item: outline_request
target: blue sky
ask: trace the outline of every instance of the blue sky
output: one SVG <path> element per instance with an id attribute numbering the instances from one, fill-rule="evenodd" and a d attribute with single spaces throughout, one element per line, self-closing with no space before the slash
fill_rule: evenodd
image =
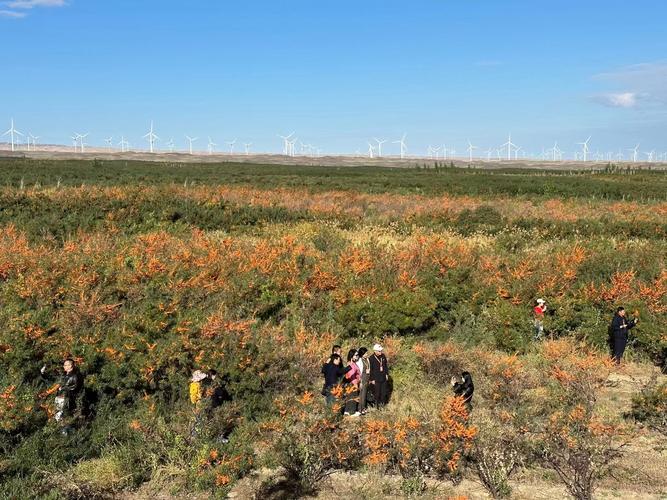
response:
<path id="1" fill-rule="evenodd" d="M 104 137 L 126 135 L 134 146 L 147 147 L 141 138 L 152 120 L 161 139 L 173 138 L 179 148 L 185 148 L 184 134 L 199 137 L 198 148 L 203 149 L 208 135 L 223 148 L 225 141 L 253 142 L 255 150 L 280 151 L 282 142 L 275 134 L 295 131 L 302 140 L 319 146 L 326 152 L 366 151 L 366 140 L 379 136 L 394 140 L 405 132 L 410 153 L 424 153 L 428 144 L 446 144 L 462 153 L 468 138 L 482 150 L 504 143 L 509 132 L 523 149 L 536 152 L 558 140 L 561 148 L 570 151 L 592 134 L 591 150 L 614 151 L 642 142 L 642 150 L 667 150 L 667 38 L 664 34 L 667 3 L 659 0 L 553 0 L 396 1 L 392 0 L 321 1 L 289 0 L 278 2 L 258 1 L 0 0 L 0 46 L 4 48 L 0 72 L 0 128 L 5 131 L 14 116 L 17 129 L 41 136 L 40 142 L 67 143 L 73 132 L 90 132 L 91 144 L 103 144 Z M 395 154 L 396 145 L 386 144 L 385 152 Z"/>

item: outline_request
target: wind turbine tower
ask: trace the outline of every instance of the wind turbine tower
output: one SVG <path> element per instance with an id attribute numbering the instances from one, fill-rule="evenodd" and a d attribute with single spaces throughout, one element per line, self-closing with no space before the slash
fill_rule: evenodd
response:
<path id="1" fill-rule="evenodd" d="M 196 137 L 192 138 L 186 135 L 185 137 L 189 142 L 189 154 L 192 155 L 193 153 L 192 145 L 194 141 L 195 141 L 199 138 Z"/>
<path id="2" fill-rule="evenodd" d="M 472 145 L 472 144 L 468 139 L 468 146 L 467 150 L 469 153 L 469 161 L 472 162 L 473 156 L 473 150 L 479 148 L 476 146 Z"/>
<path id="3" fill-rule="evenodd" d="M 289 139 L 293 136 L 295 132 L 293 132 L 286 136 L 283 136 L 278 134 L 278 137 L 282 138 L 284 142 L 283 153 L 283 154 L 287 156 L 291 156 L 290 153 L 290 144 Z"/>
<path id="4" fill-rule="evenodd" d="M 508 137 L 508 141 L 502 145 L 501 144 L 501 149 L 505 147 L 507 147 L 507 160 L 512 160 L 511 156 L 512 148 L 517 148 L 518 146 L 513 143 L 512 144 L 511 136 L 511 132 Z"/>
<path id="5" fill-rule="evenodd" d="M 589 136 L 587 140 L 581 143 L 577 143 L 577 144 L 582 146 L 583 161 L 585 162 L 587 161 L 589 149 L 588 144 L 591 138 L 591 136 Z"/>
<path id="6" fill-rule="evenodd" d="M 23 134 L 16 130 L 14 126 L 14 121 L 12 117 L 11 122 L 11 128 L 2 135 L 10 135 L 11 141 L 11 151 L 14 152 L 15 150 L 15 135 L 20 136 L 24 135 Z"/>
<path id="7" fill-rule="evenodd" d="M 159 140 L 159 138 L 155 133 L 154 135 L 153 125 L 153 121 L 151 121 L 150 130 L 147 134 L 143 136 L 143 138 L 147 138 L 149 143 L 149 147 L 150 153 L 154 153 L 154 144 L 156 140 Z"/>
<path id="8" fill-rule="evenodd" d="M 208 154 L 211 155 L 212 155 L 214 151 L 214 147 L 218 145 L 211 141 L 210 135 L 208 138 Z"/>
<path id="9" fill-rule="evenodd" d="M 373 139 L 377 142 L 377 149 L 378 153 L 377 155 L 378 157 L 382 157 L 382 144 L 386 143 L 388 141 L 384 139 L 381 140 L 376 138 Z"/>
<path id="10" fill-rule="evenodd" d="M 121 152 L 126 152 L 129 145 L 129 143 L 124 139 L 124 135 L 121 136 L 121 140 L 118 144 L 121 148 Z"/>
<path id="11" fill-rule="evenodd" d="M 400 158 L 403 159 L 407 150 L 407 147 L 405 142 L 406 136 L 405 132 L 401 139 L 397 141 L 393 141 L 392 143 L 399 144 L 400 146 Z"/>

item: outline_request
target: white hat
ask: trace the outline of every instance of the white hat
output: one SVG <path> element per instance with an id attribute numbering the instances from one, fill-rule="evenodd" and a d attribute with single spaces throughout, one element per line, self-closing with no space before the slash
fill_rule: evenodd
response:
<path id="1" fill-rule="evenodd" d="M 373 351 L 377 352 L 381 352 L 383 349 L 382 345 L 378 344 L 375 344 L 373 347 Z"/>
<path id="2" fill-rule="evenodd" d="M 199 382 L 206 378 L 207 376 L 208 375 L 200 370 L 197 370 L 193 372 L 191 380 L 193 382 Z"/>
<path id="3" fill-rule="evenodd" d="M 536 300 L 537 304 L 544 304 L 545 302 L 545 300 L 541 298 L 539 298 Z"/>

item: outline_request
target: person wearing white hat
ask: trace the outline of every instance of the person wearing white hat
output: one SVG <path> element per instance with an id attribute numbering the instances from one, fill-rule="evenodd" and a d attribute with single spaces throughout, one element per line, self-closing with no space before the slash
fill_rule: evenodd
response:
<path id="1" fill-rule="evenodd" d="M 544 332 L 543 319 L 544 321 L 544 315 L 547 309 L 546 305 L 546 301 L 542 298 L 538 298 L 536 301 L 536 305 L 533 310 L 534 316 L 535 338 L 537 340 L 541 340 L 543 336 Z"/>
<path id="2" fill-rule="evenodd" d="M 375 407 L 379 408 L 383 406 L 387 403 L 388 391 L 389 372 L 387 359 L 383 352 L 383 348 L 381 344 L 377 343 L 373 347 L 373 354 L 369 357 L 370 371 L 370 379 L 369 383 L 373 394 Z"/>
<path id="3" fill-rule="evenodd" d="M 202 381 L 207 378 L 207 374 L 200 370 L 195 370 L 192 375 L 190 384 L 189 389 L 189 393 L 192 404 L 197 405 L 201 401 L 203 393 L 202 386 Z"/>

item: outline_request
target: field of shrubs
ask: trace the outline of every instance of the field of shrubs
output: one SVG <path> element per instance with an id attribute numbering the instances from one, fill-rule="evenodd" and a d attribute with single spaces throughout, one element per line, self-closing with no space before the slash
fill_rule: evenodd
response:
<path id="1" fill-rule="evenodd" d="M 236 165 L 190 165 L 114 162 L 0 161 L 0 497 L 103 498 L 134 493 L 223 498 L 229 493 L 256 498 L 293 498 L 326 493 L 335 475 L 345 471 L 374 482 L 378 496 L 466 497 L 466 481 L 476 481 L 493 499 L 516 495 L 516 485 L 538 481 L 578 499 L 591 498 L 596 488 L 654 498 L 667 493 L 667 384 L 660 372 L 667 370 L 667 172 L 623 170 L 610 165 L 592 173 L 439 168 L 390 169 Z M 392 395 L 387 407 L 351 421 L 324 403 L 320 370 L 333 344 L 369 347 L 382 341 L 391 367 Z M 63 436 L 54 420 L 54 387 L 39 375 L 42 365 L 56 373 L 66 356 L 75 359 L 85 377 L 84 397 L 73 433 Z M 216 369 L 230 397 L 193 430 L 195 414 L 188 396 L 188 380 L 194 370 Z M 608 326 L 618 305 L 639 319 L 621 368 L 610 363 Z M 464 370 L 472 372 L 476 389 L 472 413 L 451 392 L 448 379 Z M 546 339 L 535 341 L 531 313 L 537 296 L 547 299 Z M 615 384 L 639 373 L 646 376 L 627 398 L 613 395 Z M 657 464 L 648 478 L 630 479 L 645 468 L 638 456 Z M 349 488 L 342 496 L 365 492 Z M 259 471 L 274 471 L 259 481 Z"/>

